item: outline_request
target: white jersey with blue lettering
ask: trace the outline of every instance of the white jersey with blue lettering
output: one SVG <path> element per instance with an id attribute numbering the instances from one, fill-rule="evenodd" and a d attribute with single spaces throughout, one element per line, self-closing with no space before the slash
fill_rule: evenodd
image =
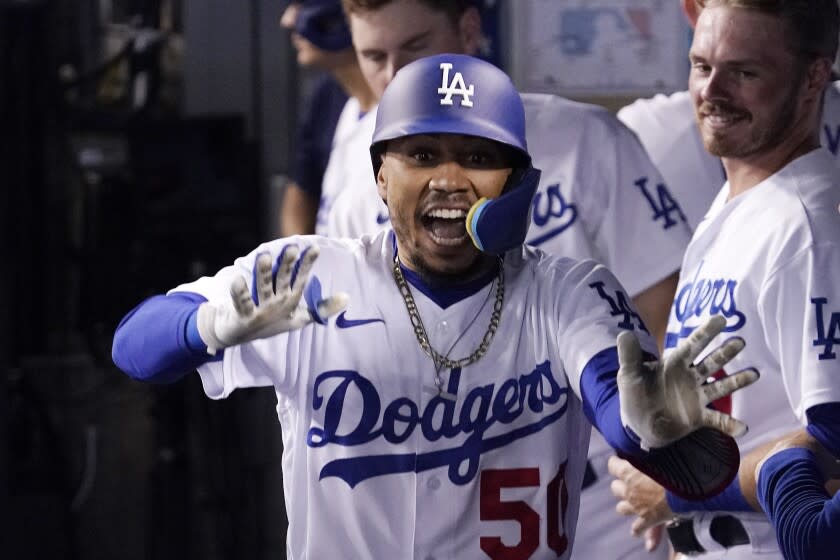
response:
<path id="1" fill-rule="evenodd" d="M 606 110 L 598 106 L 574 102 L 557 96 L 541 94 L 522 94 L 526 117 L 527 144 L 534 166 L 542 170 L 540 185 L 533 201 L 528 243 L 551 254 L 580 259 L 593 259 L 607 265 L 633 297 L 678 270 L 690 233 L 681 209 L 635 135 Z M 644 550 L 642 541 L 629 536 L 632 519 L 614 513 L 615 500 L 610 491 L 606 461 L 613 452 L 598 432 L 593 431 L 590 453 L 597 480 L 587 489 L 581 507 L 580 546 L 582 557 L 601 557 L 606 554 L 621 558 L 642 557 L 651 560 L 668 558 L 665 546 L 652 555 Z M 358 156 L 347 161 L 366 170 L 368 180 L 346 185 L 330 211 L 328 232 L 330 236 L 355 237 L 389 227 L 387 208 L 379 197 L 367 154 L 370 142 L 358 137 Z M 357 169 L 347 174 L 358 178 L 365 174 Z"/>
<path id="2" fill-rule="evenodd" d="M 443 397 L 436 388 L 434 363 L 421 349 L 393 275 L 394 243 L 391 231 L 356 241 L 327 239 L 313 235 L 269 242 L 219 273 L 176 288 L 214 299 L 227 297 L 231 280 L 239 274 L 250 280 L 256 251 L 268 251 L 275 257 L 287 243 L 318 244 L 321 251 L 309 278 L 317 278 L 325 295 L 342 290 L 350 295 L 348 308 L 325 326 L 317 325 L 226 349 L 222 361 L 208 363 L 198 368 L 206 394 L 222 399 L 237 387 L 274 386 L 283 434 L 284 491 L 289 521 L 288 558 L 439 558 L 570 558 L 590 430 L 579 399 L 581 370 L 599 353 L 612 347 L 625 319 L 636 329 L 646 351 L 655 351 L 654 341 L 640 329 L 638 317 L 613 315 L 613 300 L 627 297 L 609 270 L 593 262 L 552 257 L 530 247 L 507 253 L 504 262 L 504 300 L 498 330 L 485 355 L 474 364 L 441 372 L 447 392 L 456 395 L 455 401 Z M 443 309 L 416 288 L 410 288 L 433 347 L 455 359 L 470 355 L 482 340 L 493 312 L 498 279 L 472 295 Z"/>
<path id="3" fill-rule="evenodd" d="M 681 91 L 668 96 L 660 94 L 648 99 L 638 100 L 620 110 L 617 116 L 636 133 L 682 209 L 692 231 L 697 227 L 726 179 L 725 172 L 719 159 L 705 151 L 695 120 L 694 106 L 688 91 Z M 823 108 L 820 141 L 834 156 L 835 162 L 840 168 L 840 82 L 833 82 L 826 90 Z"/>
<path id="4" fill-rule="evenodd" d="M 746 348 L 725 367 L 728 374 L 750 367 L 756 368 L 762 376 L 751 388 L 716 403 L 750 426 L 749 432 L 738 441 L 743 453 L 805 424 L 807 409 L 819 404 L 840 401 L 840 283 L 840 178 L 831 153 L 822 147 L 793 161 L 763 182 L 728 201 L 729 185 L 725 184 L 697 229 L 684 257 L 679 286 L 669 319 L 665 355 L 709 317 L 719 313 L 727 317 L 727 328 L 708 347 L 713 350 L 728 337 L 737 336 L 744 339 Z M 734 514 L 745 521 L 751 544 L 730 548 L 725 558 L 781 558 L 773 531 L 761 514 Z M 713 552 L 704 557 L 717 557 L 722 552 Z"/>
<path id="5" fill-rule="evenodd" d="M 346 103 L 338 120 L 327 165 L 322 182 L 322 191 L 316 223 L 316 233 L 320 235 L 330 235 L 330 226 L 329 221 L 332 207 L 339 195 L 350 185 L 370 180 L 371 175 L 369 154 L 365 160 L 368 164 L 367 168 L 356 165 L 353 160 L 357 158 L 360 142 L 369 145 L 375 123 L 376 109 L 362 114 L 357 98 L 350 97 Z"/>

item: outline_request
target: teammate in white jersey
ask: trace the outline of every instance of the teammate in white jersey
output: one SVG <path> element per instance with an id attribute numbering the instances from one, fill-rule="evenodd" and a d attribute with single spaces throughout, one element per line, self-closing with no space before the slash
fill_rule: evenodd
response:
<path id="1" fill-rule="evenodd" d="M 812 438 L 832 453 L 840 456 L 840 378 L 836 351 L 840 345 L 840 240 L 840 179 L 833 154 L 820 144 L 820 114 L 837 47 L 838 9 L 836 1 L 785 0 L 770 4 L 754 0 L 709 0 L 700 15 L 691 52 L 690 88 L 702 140 L 708 152 L 721 158 L 729 180 L 715 198 L 705 218 L 699 224 L 684 259 L 679 287 L 670 318 L 666 348 L 672 348 L 710 314 L 722 313 L 728 317 L 727 333 L 745 337 L 746 349 L 733 363 L 757 364 L 764 379 L 750 391 L 718 405 L 748 419 L 751 429 L 741 448 L 748 452 L 804 424 Z M 681 515 L 701 508 L 704 513 L 691 516 L 671 531 L 677 550 L 706 550 L 706 557 L 747 558 L 781 558 L 774 531 L 754 499 L 753 461 L 743 460 L 746 469 L 722 499 L 704 505 L 688 504 L 668 497 L 669 509 Z M 669 515 L 667 510 L 651 504 L 657 498 L 627 466 L 615 461 L 615 473 L 622 479 L 615 489 L 624 502 L 619 507 L 655 521 L 656 514 Z M 779 541 L 803 543 L 803 526 L 787 525 Z M 836 557 L 836 550 L 823 550 L 813 557 Z M 734 510 L 727 516 L 718 511 Z"/>
<path id="2" fill-rule="evenodd" d="M 281 25 L 291 33 L 291 41 L 296 51 L 299 66 L 323 71 L 327 74 L 316 80 L 299 121 L 291 179 L 285 188 L 281 205 L 280 226 L 281 236 L 314 233 L 325 171 L 342 108 L 350 100 L 356 107 L 371 108 L 377 102 L 360 71 L 352 46 L 350 32 L 339 0 L 291 0 L 285 8 L 280 21 Z"/>
<path id="3" fill-rule="evenodd" d="M 690 237 L 681 209 L 672 196 L 636 137 L 605 109 L 549 95 L 523 94 L 531 156 L 543 175 L 533 203 L 528 243 L 552 254 L 580 259 L 592 258 L 606 265 L 622 282 L 651 333 L 660 341 L 664 335 L 668 311 L 674 294 L 681 258 Z M 381 93 L 402 65 L 431 52 L 475 53 L 480 43 L 480 16 L 473 0 L 343 0 L 361 67 L 375 94 Z M 580 525 L 582 556 L 666 559 L 665 546 L 654 557 L 644 551 L 643 545 L 630 537 L 630 522 L 609 512 L 614 506 L 606 464 L 611 448 L 598 434 L 594 432 L 590 447 L 591 458 L 581 510 L 585 524 Z M 355 237 L 389 228 L 387 209 L 365 169 L 369 135 L 363 130 L 345 150 L 344 164 L 336 174 L 341 188 L 330 209 L 324 233 L 331 236 Z M 615 312 L 620 314 L 629 302 L 615 300 Z M 456 86 L 441 80 L 440 87 Z"/>
<path id="4" fill-rule="evenodd" d="M 680 206 L 692 231 L 696 228 L 706 214 L 714 198 L 726 180 L 725 172 L 720 160 L 705 149 L 696 124 L 692 99 L 688 91 L 681 91 L 670 95 L 659 94 L 649 99 L 640 99 L 618 111 L 618 118 L 636 133 Z M 833 154 L 836 166 L 840 167 L 840 80 L 828 84 L 824 98 L 820 131 L 821 144 Z M 695 0 L 682 0 L 685 13 L 692 28 L 696 24 L 698 9 Z"/>
<path id="5" fill-rule="evenodd" d="M 370 154 L 379 188 L 388 205 L 394 229 L 362 240 L 332 240 L 315 236 L 286 238 L 267 243 L 221 271 L 145 301 L 122 320 L 114 339 L 113 360 L 133 377 L 149 381 L 173 381 L 197 365 L 207 396 L 221 398 L 240 386 L 274 386 L 284 438 L 284 488 L 289 521 L 288 558 L 570 558 L 589 433 L 587 418 L 625 455 L 680 494 L 697 498 L 715 492 L 732 478 L 738 452 L 729 434 L 741 434 L 747 428 L 735 419 L 705 408 L 708 402 L 756 380 L 758 373 L 750 369 L 711 385 L 704 379 L 735 356 L 743 344 L 734 337 L 696 366 L 693 359 L 724 324 L 719 316 L 702 327 L 667 362 L 650 361 L 657 348 L 631 308 L 616 316 L 611 303 L 625 291 L 608 270 L 595 262 L 554 257 L 523 245 L 531 200 L 540 177 L 527 152 L 523 106 L 509 78 L 492 65 L 467 56 L 443 55 L 414 62 L 400 71 L 381 101 Z M 441 75 L 448 73 L 465 88 L 453 96 L 438 91 Z"/>
<path id="6" fill-rule="evenodd" d="M 376 117 L 376 104 L 361 111 L 353 103 L 348 103 L 338 125 L 335 140 L 323 181 L 322 198 L 318 213 L 316 233 L 332 237 L 358 237 L 365 233 L 377 232 L 389 228 L 388 209 L 379 199 L 367 165 L 367 153 L 371 140 Z M 400 66 L 421 57 L 450 52 L 475 53 L 478 49 L 481 37 L 481 22 L 475 7 L 466 9 L 478 0 L 460 0 L 441 2 L 437 0 L 412 0 L 396 17 L 389 15 L 384 26 L 398 30 L 407 25 L 411 26 L 412 34 L 400 42 L 398 58 L 380 62 L 389 69 L 388 80 Z M 360 218 L 341 209 L 347 204 L 352 204 L 360 194 L 359 185 L 363 185 L 373 193 L 369 200 L 370 214 L 364 218 L 374 226 L 361 228 Z M 357 29 L 352 36 L 357 44 L 368 44 L 367 30 Z M 371 53 L 366 49 L 358 52 L 360 65 L 374 57 L 380 57 L 380 53 Z M 383 85 L 374 91 L 377 101 L 384 89 Z M 375 0 L 365 3 L 377 7 L 379 2 Z M 425 5 L 434 6 L 434 10 L 426 10 Z M 432 14 L 432 19 L 423 18 Z"/>

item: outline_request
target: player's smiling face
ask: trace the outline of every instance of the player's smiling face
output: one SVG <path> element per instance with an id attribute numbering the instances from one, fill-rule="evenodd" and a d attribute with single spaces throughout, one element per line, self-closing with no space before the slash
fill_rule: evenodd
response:
<path id="1" fill-rule="evenodd" d="M 781 18 L 745 9 L 714 5 L 703 9 L 698 20 L 690 55 L 692 67 L 689 80 L 689 87 L 694 102 L 697 121 L 706 149 L 713 154 L 725 158 L 748 159 L 754 156 L 762 157 L 785 149 L 785 143 L 801 141 L 802 134 L 811 124 L 806 116 L 802 103 L 805 64 L 796 57 L 789 45 L 789 32 Z"/>
<path id="2" fill-rule="evenodd" d="M 358 13 L 351 13 L 348 17 L 355 49 L 361 70 L 376 97 L 380 98 L 398 69 L 422 57 L 445 53 L 456 53 L 473 54 L 477 49 L 480 36 L 480 17 L 475 9 L 468 9 L 461 17 L 459 22 L 454 22 L 446 12 L 433 9 L 419 0 L 394 0 L 378 8 Z"/>
<path id="3" fill-rule="evenodd" d="M 441 134 L 437 135 L 415 135 L 388 141 L 377 178 L 379 193 L 388 206 L 392 224 L 396 234 L 400 258 L 404 265 L 422 274 L 445 277 L 469 274 L 476 264 L 481 253 L 475 248 L 466 231 L 466 216 L 472 205 L 481 197 L 493 198 L 500 195 L 512 170 L 510 151 L 500 144 L 486 139 L 463 135 Z"/>

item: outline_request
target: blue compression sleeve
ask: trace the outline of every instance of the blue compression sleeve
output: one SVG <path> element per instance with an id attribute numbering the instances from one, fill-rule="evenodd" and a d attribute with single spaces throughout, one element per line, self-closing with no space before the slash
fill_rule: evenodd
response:
<path id="1" fill-rule="evenodd" d="M 639 457 L 647 454 L 640 447 L 638 437 L 623 426 L 620 415 L 620 407 L 616 376 L 619 366 L 617 348 L 613 347 L 599 352 L 588 362 L 581 374 L 580 381 L 584 412 L 591 424 L 595 426 L 613 448 L 625 455 Z M 651 359 L 646 355 L 645 360 Z"/>
<path id="2" fill-rule="evenodd" d="M 746 500 L 741 490 L 738 477 L 739 476 L 735 476 L 730 484 L 720 493 L 705 500 L 689 500 L 681 498 L 671 492 L 666 490 L 666 499 L 671 509 L 674 513 L 684 513 L 700 511 L 714 511 L 753 512 L 754 510 Z"/>
<path id="3" fill-rule="evenodd" d="M 765 462 L 760 472 L 758 483 L 758 499 L 774 527 L 779 545 L 786 559 L 793 560 L 826 560 L 836 558 L 840 542 L 840 494 L 830 498 L 823 485 L 823 479 L 816 465 L 816 457 L 808 450 L 797 447 L 776 453 Z"/>
<path id="4" fill-rule="evenodd" d="M 223 358 L 221 352 L 214 357 L 209 355 L 206 347 L 198 335 L 195 320 L 197 309 L 206 299 L 195 293 L 176 293 L 168 296 L 154 296 L 144 301 L 127 314 L 120 323 L 115 332 L 112 349 L 112 359 L 117 366 L 131 377 L 138 380 L 157 383 L 168 383 L 176 381 L 205 362 Z"/>
<path id="5" fill-rule="evenodd" d="M 806 411 L 806 415 L 808 422 L 807 430 L 809 434 L 822 444 L 825 449 L 832 453 L 836 457 L 840 457 L 840 403 L 836 402 L 832 402 L 813 406 Z"/>

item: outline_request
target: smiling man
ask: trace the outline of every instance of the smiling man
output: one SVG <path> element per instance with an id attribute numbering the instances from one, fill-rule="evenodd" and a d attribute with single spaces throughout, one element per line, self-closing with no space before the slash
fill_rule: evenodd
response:
<path id="1" fill-rule="evenodd" d="M 369 154 L 378 187 L 391 213 L 394 229 L 357 240 L 333 240 L 315 236 L 286 238 L 266 243 L 224 270 L 145 301 L 126 316 L 114 336 L 114 362 L 137 380 L 171 382 L 197 367 L 207 396 L 221 399 L 238 387 L 274 386 L 284 437 L 284 488 L 289 521 L 288 558 L 570 558 L 591 421 L 618 451 L 682 495 L 700 497 L 716 492 L 734 476 L 738 453 L 731 435 L 742 434 L 747 427 L 731 417 L 705 409 L 706 402 L 756 380 L 756 371 L 745 371 L 713 385 L 703 385 L 706 375 L 729 361 L 742 346 L 735 338 L 694 367 L 691 362 L 724 323 L 717 317 L 688 338 L 675 358 L 660 364 L 651 358 L 656 346 L 632 309 L 616 316 L 608 300 L 627 296 L 612 274 L 598 263 L 553 257 L 524 245 L 531 200 L 540 178 L 527 150 L 523 104 L 507 76 L 491 65 L 467 56 L 445 55 L 418 60 L 399 71 L 382 98 Z M 440 91 L 442 77 L 448 75 L 451 87 Z"/>
<path id="2" fill-rule="evenodd" d="M 691 69 L 689 85 L 699 131 L 707 151 L 721 159 L 728 178 L 696 231 L 684 257 L 680 281 L 669 322 L 665 356 L 708 317 L 721 313 L 727 317 L 726 335 L 744 337 L 746 348 L 726 369 L 730 372 L 748 364 L 762 371 L 762 380 L 752 389 L 719 403 L 718 407 L 748 420 L 751 429 L 740 445 L 747 453 L 805 424 L 813 444 L 840 458 L 840 282 L 840 216 L 835 209 L 840 201 L 840 178 L 831 153 L 820 145 L 820 120 L 823 100 L 838 46 L 838 6 L 835 0 L 705 0 L 690 51 Z M 782 558 L 773 530 L 755 498 L 754 460 L 744 460 L 741 474 L 721 498 L 705 504 L 689 503 L 668 495 L 670 509 L 686 519 L 672 534 L 679 534 L 675 547 L 686 552 L 705 552 L 704 558 Z M 780 529 L 780 541 L 801 545 L 808 540 L 807 525 L 791 523 Z M 645 481 L 624 466 L 613 470 L 627 486 Z M 638 503 L 635 513 L 663 512 L 660 508 Z M 836 557 L 836 550 L 824 549 L 820 558 Z M 630 500 L 619 507 L 630 513 Z"/>

